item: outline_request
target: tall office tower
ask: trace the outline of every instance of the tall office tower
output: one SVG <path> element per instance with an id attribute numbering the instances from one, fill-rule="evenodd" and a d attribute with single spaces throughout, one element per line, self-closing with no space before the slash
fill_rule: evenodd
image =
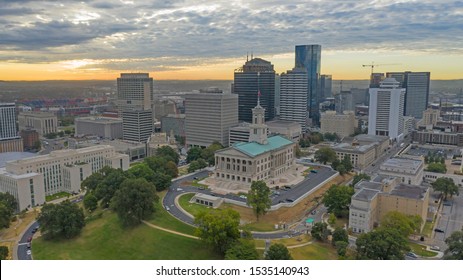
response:
<path id="1" fill-rule="evenodd" d="M 15 103 L 0 103 L 0 141 L 2 140 L 6 140 L 18 138 L 17 132 L 15 112 Z"/>
<path id="2" fill-rule="evenodd" d="M 320 100 L 322 100 L 332 96 L 332 75 L 325 75 L 325 74 L 320 76 Z"/>
<path id="3" fill-rule="evenodd" d="M 130 110 L 150 110 L 152 106 L 153 90 L 153 79 L 149 77 L 149 73 L 121 73 L 120 78 L 117 78 L 117 102 L 116 102 L 119 113 L 123 111 Z"/>
<path id="4" fill-rule="evenodd" d="M 400 83 L 402 87 L 406 89 L 404 111 L 404 116 L 411 116 L 417 119 L 421 119 L 423 113 L 426 109 L 428 104 L 429 96 L 430 76 L 430 72 L 415 72 L 408 71 L 404 72 L 390 72 L 386 73 L 386 77 L 394 78 Z"/>
<path id="5" fill-rule="evenodd" d="M 279 116 L 280 114 L 280 80 L 281 78 L 279 74 L 276 74 L 275 77 L 275 115 Z"/>
<path id="6" fill-rule="evenodd" d="M 299 123 L 301 125 L 302 131 L 306 131 L 307 127 L 307 123 L 308 79 L 307 72 L 303 67 L 298 69 L 294 69 L 285 73 L 281 74 L 280 83 L 280 120 L 291 121 Z"/>
<path id="7" fill-rule="evenodd" d="M 238 116 L 240 121 L 252 122 L 252 109 L 257 105 L 258 91 L 260 91 L 261 96 L 260 100 L 261 106 L 265 108 L 265 120 L 272 120 L 275 116 L 275 75 L 274 66 L 269 62 L 259 58 L 255 58 L 248 61 L 239 69 L 235 70 L 234 75 L 233 93 L 238 95 L 239 99 L 238 104 Z"/>
<path id="8" fill-rule="evenodd" d="M 126 140 L 141 142 L 145 142 L 150 136 L 153 130 L 153 113 L 152 109 L 153 87 L 153 79 L 149 77 L 149 73 L 121 73 L 121 77 L 117 79 L 117 103 L 118 111 L 123 121 L 123 139 Z"/>
<path id="9" fill-rule="evenodd" d="M 0 153 L 7 152 L 23 152 L 23 143 L 22 138 L 18 136 L 15 115 L 15 103 L 0 103 Z"/>
<path id="10" fill-rule="evenodd" d="M 152 110 L 128 110 L 122 112 L 122 116 L 123 124 L 122 122 L 123 134 L 123 139 L 126 140 L 138 142 L 146 142 L 151 135 L 153 131 L 153 115 Z"/>
<path id="11" fill-rule="evenodd" d="M 387 78 L 382 81 L 379 88 L 370 88 L 369 90 L 370 96 L 368 134 L 371 135 L 376 135 L 387 136 L 393 140 L 401 140 L 403 136 L 404 121 L 403 117 L 403 113 L 405 94 L 405 89 L 400 87 L 400 83 L 393 78 Z"/>
<path id="12" fill-rule="evenodd" d="M 341 114 L 345 111 L 355 111 L 356 106 L 361 105 L 368 105 L 369 101 L 369 96 L 368 89 L 354 88 L 350 88 L 352 89 L 346 91 L 342 91 L 334 95 L 335 99 L 335 109 L 337 113 Z"/>
<path id="13" fill-rule="evenodd" d="M 206 147 L 213 143 L 211 142 L 217 141 L 225 146 L 229 146 L 229 128 L 238 125 L 238 95 L 234 94 L 224 93 L 220 90 L 216 90 L 194 94 L 189 94 L 185 96 L 185 128 L 186 144 L 190 146 L 199 146 Z"/>
<path id="14" fill-rule="evenodd" d="M 380 87 L 380 83 L 384 80 L 385 76 L 384 73 L 372 73 L 370 77 L 370 88 L 378 88 Z"/>
<path id="15" fill-rule="evenodd" d="M 308 77 L 308 99 L 307 108 L 309 113 L 309 117 L 311 118 L 314 125 L 319 125 L 320 115 L 319 106 L 321 99 L 319 95 L 320 79 L 321 55 L 321 45 L 300 45 L 295 47 L 295 68 L 302 68 L 306 69 Z"/>

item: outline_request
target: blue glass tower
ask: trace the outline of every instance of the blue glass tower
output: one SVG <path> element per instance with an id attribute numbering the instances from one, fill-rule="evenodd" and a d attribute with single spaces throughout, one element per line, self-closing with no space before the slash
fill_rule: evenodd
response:
<path id="1" fill-rule="evenodd" d="M 295 68 L 302 68 L 306 69 L 308 76 L 308 100 L 307 104 L 309 115 L 314 125 L 319 125 L 320 121 L 320 117 L 319 106 L 321 100 L 319 86 L 320 88 L 320 77 L 321 55 L 321 45 L 300 45 L 295 47 Z"/>

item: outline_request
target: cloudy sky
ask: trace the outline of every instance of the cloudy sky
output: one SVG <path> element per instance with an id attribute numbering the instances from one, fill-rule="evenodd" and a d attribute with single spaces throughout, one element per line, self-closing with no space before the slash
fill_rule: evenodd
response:
<path id="1" fill-rule="evenodd" d="M 248 52 L 272 62 L 277 72 L 282 72 L 292 68 L 294 64 L 294 46 L 304 44 L 322 44 L 322 74 L 332 74 L 334 79 L 367 79 L 371 70 L 361 64 L 379 64 L 374 71 L 431 71 L 431 79 L 463 79 L 463 1 L 428 0 L 305 0 L 301 1 L 263 0 L 216 1 L 202 0 L 160 0 L 148 1 L 110 0 L 78 1 L 68 0 L 54 1 L 0 0 L 0 80 L 85 79 L 115 79 L 120 72 L 150 72 L 155 79 L 233 79 L 233 70 L 243 65 Z"/>

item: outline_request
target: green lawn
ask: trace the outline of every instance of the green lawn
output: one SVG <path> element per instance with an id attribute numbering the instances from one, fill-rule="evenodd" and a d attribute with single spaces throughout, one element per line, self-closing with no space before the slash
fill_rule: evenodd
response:
<path id="1" fill-rule="evenodd" d="M 66 192 L 58 192 L 60 193 L 56 193 L 52 195 L 46 196 L 46 202 L 47 202 L 57 199 L 65 197 L 70 197 L 68 196 L 72 195 Z"/>
<path id="2" fill-rule="evenodd" d="M 275 229 L 274 224 L 270 224 L 267 222 L 252 222 L 254 223 L 249 223 L 244 226 L 251 231 L 269 232 L 270 231 L 276 231 L 279 229 Z"/>
<path id="3" fill-rule="evenodd" d="M 207 207 L 203 205 L 198 204 L 189 202 L 191 198 L 196 194 L 193 193 L 188 193 L 179 197 L 178 201 L 181 207 L 186 211 L 194 216 L 195 216 L 201 211 L 215 211 L 213 208 Z"/>
<path id="4" fill-rule="evenodd" d="M 409 245 L 411 249 L 411 251 L 420 256 L 425 257 L 433 257 L 437 255 L 437 252 L 427 251 L 425 246 L 416 243 L 410 242 L 409 241 Z"/>
<path id="5" fill-rule="evenodd" d="M 294 248 L 289 250 L 292 256 L 296 260 L 337 260 L 338 256 L 335 249 L 328 243 L 323 243 L 315 242 L 311 244 L 303 247 Z"/>
<path id="6" fill-rule="evenodd" d="M 88 260 L 109 260 L 113 259 L 132 260 L 158 260 L 178 259 L 183 260 L 220 259 L 220 256 L 216 254 L 206 246 L 202 241 L 176 235 L 151 228 L 143 224 L 131 229 L 123 229 L 120 225 L 116 214 L 109 211 L 105 211 L 100 219 L 94 220 L 88 223 L 83 230 L 80 236 L 72 240 L 54 241 L 46 241 L 41 238 L 33 241 L 32 246 L 32 250 L 34 259 L 46 259 L 57 260 L 61 259 Z"/>
<path id="7" fill-rule="evenodd" d="M 433 227 L 434 225 L 434 221 L 432 222 L 427 221 L 424 226 L 423 228 L 422 235 L 429 237 L 431 236 Z"/>
<path id="8" fill-rule="evenodd" d="M 156 204 L 156 210 L 152 217 L 149 219 L 147 221 L 158 226 L 191 235 L 194 235 L 195 229 L 194 227 L 184 223 L 180 221 L 167 212 L 162 206 L 161 203 L 162 200 L 165 195 L 165 191 L 158 194 L 160 197 L 159 203 Z"/>

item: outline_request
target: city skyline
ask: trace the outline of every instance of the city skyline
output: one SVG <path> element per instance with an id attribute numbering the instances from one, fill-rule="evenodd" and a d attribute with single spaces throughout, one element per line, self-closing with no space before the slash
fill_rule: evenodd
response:
<path id="1" fill-rule="evenodd" d="M 369 79 L 371 68 L 361 66 L 367 64 L 380 64 L 374 72 L 430 71 L 433 79 L 462 79 L 461 63 L 463 59 L 463 2 L 459 1 L 374 1 L 268 1 L 264 3 L 257 1 L 213 1 L 153 1 L 149 4 L 132 1 L 29 1 L 25 7 L 23 1 L 0 1 L 3 28 L 0 33 L 0 80 L 71 80 L 92 79 L 113 80 L 122 72 L 149 72 L 151 77 L 158 80 L 180 79 L 189 80 L 215 79 L 220 80 L 233 80 L 233 70 L 245 63 L 247 54 L 267 60 L 274 64 L 277 74 L 294 68 L 294 45 L 320 44 L 323 50 L 322 55 L 321 74 L 332 74 L 334 79 Z"/>

